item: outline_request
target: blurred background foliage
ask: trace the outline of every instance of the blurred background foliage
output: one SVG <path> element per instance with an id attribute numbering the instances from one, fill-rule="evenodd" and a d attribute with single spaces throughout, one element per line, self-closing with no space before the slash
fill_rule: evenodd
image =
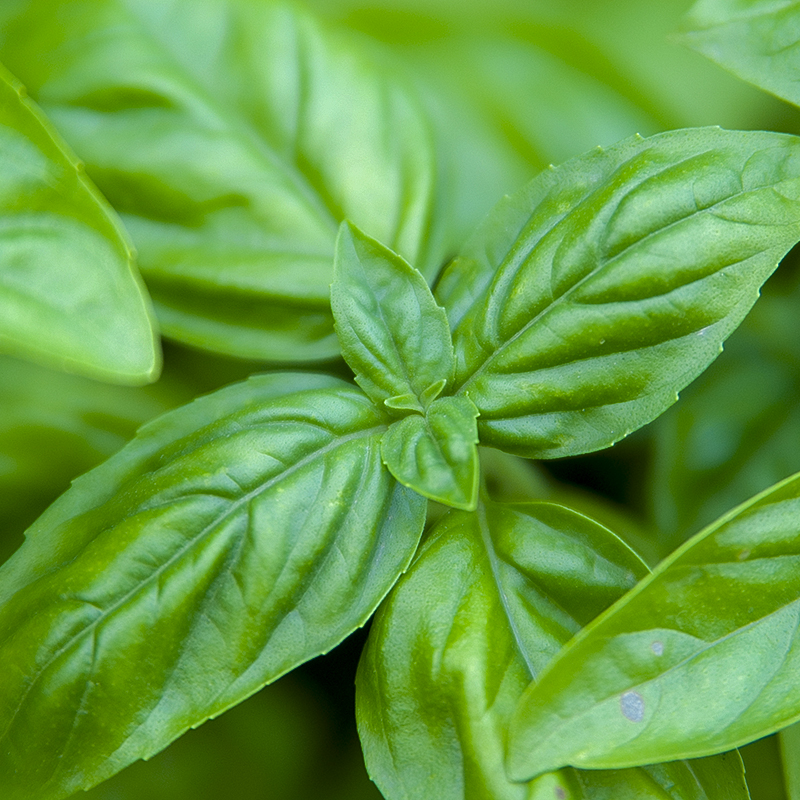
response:
<path id="1" fill-rule="evenodd" d="M 439 212 L 451 216 L 449 250 L 452 255 L 479 219 L 505 193 L 515 190 L 548 164 L 631 135 L 699 125 L 800 132 L 797 111 L 739 81 L 670 39 L 690 4 L 689 0 L 400 0 L 306 0 L 310 11 L 367 39 L 374 51 L 392 62 L 420 94 L 435 130 L 440 156 Z M 791 256 L 769 283 L 761 300 L 717 361 L 662 418 L 610 450 L 598 454 L 533 465 L 488 451 L 482 461 L 491 490 L 501 498 L 543 497 L 568 502 L 620 532 L 653 564 L 721 513 L 800 468 L 800 346 L 794 332 L 800 306 L 800 272 Z M 185 736 L 150 762 L 137 764 L 88 794 L 91 800 L 258 798 L 355 800 L 380 797 L 364 772 L 353 721 L 353 678 L 364 635 L 363 630 L 327 656 L 316 659 L 227 713 Z M 78 476 L 116 451 L 144 422 L 175 406 L 270 365 L 222 358 L 167 344 L 163 377 L 154 385 L 137 389 L 111 386 L 50 371 L 8 358 L 0 359 L 0 561 L 20 544 L 24 529 Z M 743 749 L 755 800 L 786 798 L 776 736 Z M 800 739 L 793 731 L 781 744 L 797 792 Z M 339 362 L 323 367 L 346 373 Z"/>

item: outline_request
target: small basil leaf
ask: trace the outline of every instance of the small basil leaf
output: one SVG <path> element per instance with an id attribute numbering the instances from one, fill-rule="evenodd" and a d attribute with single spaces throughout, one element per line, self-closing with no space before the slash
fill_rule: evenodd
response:
<path id="1" fill-rule="evenodd" d="M 0 570 L 0 657 L 5 677 L 0 688 L 0 780 L 5 798 L 55 800 L 99 782 L 135 760 L 153 755 L 190 727 L 215 716 L 305 660 L 328 650 L 365 621 L 411 559 L 425 518 L 425 500 L 396 483 L 381 464 L 379 442 L 385 428 L 371 401 L 352 385 L 326 376 L 280 374 L 258 377 L 217 392 L 154 421 L 112 459 L 80 479 L 33 525 L 23 546 Z"/>
<path id="2" fill-rule="evenodd" d="M 454 361 L 448 321 L 444 309 L 438 306 L 424 277 L 400 257 L 350 224 L 343 223 L 337 240 L 333 283 L 331 287 L 331 306 L 343 356 L 355 373 L 355 380 L 376 403 L 400 410 L 410 406 L 398 404 L 398 398 L 418 398 L 415 409 L 423 410 L 422 397 L 431 386 L 441 388 L 453 379 Z"/>
<path id="3" fill-rule="evenodd" d="M 377 613 L 358 669 L 356 703 L 357 717 L 368 770 L 388 800 L 464 800 L 468 798 L 502 800 L 728 800 L 748 798 L 737 754 L 700 761 L 671 763 L 621 771 L 562 770 L 525 785 L 508 781 L 503 768 L 504 743 L 508 722 L 523 691 L 574 633 L 632 586 L 647 571 L 641 561 L 613 534 L 584 516 L 563 507 L 542 502 L 509 506 L 482 501 L 476 513 L 449 512 L 429 535 L 409 571 L 398 582 Z"/>
<path id="4" fill-rule="evenodd" d="M 438 267 L 439 258 L 428 253 L 434 166 L 429 132 L 415 102 L 359 40 L 324 28 L 289 5 L 241 0 L 35 0 L 0 7 L 0 54 L 19 74 L 85 162 L 90 175 L 122 215 L 138 249 L 140 266 L 154 298 L 164 333 L 196 346 L 243 357 L 283 361 L 338 356 L 329 305 L 332 260 L 338 224 L 346 217 L 423 268 Z"/>
<path id="5" fill-rule="evenodd" d="M 478 486 L 479 466 L 477 447 L 477 410 L 468 398 L 462 396 L 440 398 L 432 403 L 425 415 L 411 414 L 391 425 L 381 441 L 381 453 L 384 462 L 396 479 L 425 497 L 456 508 L 472 510 L 476 507 Z"/>
<path id="6" fill-rule="evenodd" d="M 41 112 L 27 97 L 24 87 L 0 65 L 0 227 L 0 351 L 29 358 L 52 367 L 115 383 L 142 384 L 157 378 L 161 360 L 149 299 L 133 264 L 133 250 L 115 214 L 84 174 L 83 168 Z"/>
<path id="7" fill-rule="evenodd" d="M 800 234 L 800 139 L 780 134 L 697 129 L 631 139 L 604 150 L 600 148 L 539 176 L 518 194 L 501 202 L 447 272 L 437 292 L 451 319 L 457 363 L 456 386 L 467 393 L 481 412 L 479 431 L 483 444 L 530 457 L 555 457 L 591 451 L 608 446 L 659 415 L 676 400 L 677 393 L 707 367 L 756 300 L 759 288 Z"/>
<path id="8" fill-rule="evenodd" d="M 743 79 L 799 106 L 800 90 L 797 79 L 800 74 L 796 61 L 800 52 L 800 37 L 797 32 L 800 21 L 800 9 L 794 0 L 700 0 L 691 9 L 684 23 L 683 42 Z"/>
<path id="9" fill-rule="evenodd" d="M 797 641 L 799 612 L 797 560 L 800 549 L 800 476 L 793 476 L 728 514 L 685 544 L 604 615 L 593 622 L 568 644 L 536 685 L 528 689 L 519 704 L 510 732 L 509 763 L 512 776 L 523 780 L 564 765 L 610 768 L 712 754 L 752 741 L 800 719 L 800 700 L 794 690 L 800 653 Z"/>

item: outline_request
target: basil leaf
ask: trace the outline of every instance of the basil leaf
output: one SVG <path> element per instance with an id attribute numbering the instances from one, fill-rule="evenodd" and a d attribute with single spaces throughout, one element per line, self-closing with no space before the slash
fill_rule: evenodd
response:
<path id="1" fill-rule="evenodd" d="M 797 663 L 797 561 L 800 476 L 793 476 L 728 514 L 685 544 L 605 614 L 589 625 L 565 648 L 536 686 L 531 686 L 521 700 L 510 729 L 509 762 L 512 776 L 521 779 L 568 764 L 598 768 L 614 768 L 649 762 L 706 755 L 735 747 L 773 732 L 800 718 L 800 702 L 795 691 Z"/>
<path id="2" fill-rule="evenodd" d="M 641 561 L 608 530 L 568 508 L 545 503 L 506 505 L 482 501 L 476 513 L 449 512 L 429 535 L 414 562 L 383 603 L 373 623 L 357 676 L 357 717 L 368 770 L 388 800 L 487 798 L 505 800 L 568 798 L 586 800 L 748 798 L 738 755 L 698 762 L 681 762 L 613 772 L 562 770 L 523 786 L 505 778 L 503 759 L 505 732 L 515 704 L 532 678 L 538 675 L 574 633 L 633 585 L 647 571 Z"/>
<path id="3" fill-rule="evenodd" d="M 477 410 L 467 397 L 446 397 L 433 401 L 425 415 L 411 414 L 391 425 L 381 440 L 381 456 L 388 469 L 397 480 L 428 498 L 456 508 L 474 510 L 477 503 L 479 468 L 477 446 Z"/>
<path id="4" fill-rule="evenodd" d="M 415 103 L 358 41 L 323 29 L 288 5 L 230 0 L 35 0 L 0 10 L 0 55 L 15 68 L 87 164 L 87 170 L 121 214 L 133 237 L 165 334 L 193 345 L 239 356 L 283 361 L 327 358 L 339 354 L 328 303 L 333 251 L 338 225 L 346 217 L 417 265 L 438 266 L 438 257 L 427 252 L 434 167 L 429 134 Z"/>
<path id="5" fill-rule="evenodd" d="M 3 178 L 0 188 L 0 351 L 28 358 L 49 366 L 111 382 L 137 384 L 153 381 L 160 371 L 160 352 L 152 321 L 150 303 L 133 264 L 133 252 L 119 221 L 84 173 L 82 167 L 38 108 L 27 97 L 24 87 L 0 65 L 0 168 Z"/>
<path id="6" fill-rule="evenodd" d="M 797 58 L 800 51 L 800 37 L 796 31 L 800 22 L 800 10 L 794 0 L 700 0 L 691 9 L 685 20 L 682 41 L 739 77 L 796 105 L 800 105 L 800 91 L 797 80 L 798 74 Z"/>
<path id="7" fill-rule="evenodd" d="M 78 480 L 30 529 L 26 543 L 0 570 L 0 658 L 6 678 L 0 688 L 0 780 L 7 798 L 61 798 L 103 780 L 137 759 L 151 756 L 189 728 L 227 709 L 300 663 L 333 647 L 365 621 L 409 562 L 424 524 L 425 501 L 393 480 L 380 461 L 379 442 L 385 427 L 368 398 L 349 384 L 328 376 L 278 374 L 257 377 L 203 398 L 145 426 L 135 440 L 106 463 Z"/>
<path id="8" fill-rule="evenodd" d="M 604 448 L 661 414 L 676 399 L 676 393 L 697 376 L 719 353 L 722 341 L 735 329 L 757 298 L 758 288 L 800 235 L 797 199 L 800 188 L 800 140 L 782 134 L 696 129 L 628 140 L 605 150 L 600 148 L 539 176 L 520 193 L 501 202 L 444 276 L 437 292 L 453 326 L 458 391 L 468 394 L 480 411 L 479 432 L 483 444 L 530 457 L 558 457 Z"/>
<path id="9" fill-rule="evenodd" d="M 453 378 L 454 362 L 448 321 L 444 310 L 436 304 L 430 289 L 422 275 L 397 255 L 349 224 L 343 222 L 337 242 L 331 298 L 332 310 L 343 356 L 355 373 L 355 380 L 376 404 L 399 410 L 415 410 L 421 413 Z"/>
<path id="10" fill-rule="evenodd" d="M 716 364 L 683 393 L 680 401 L 655 423 L 652 430 L 655 455 L 650 487 L 654 516 L 669 552 L 682 543 L 689 534 L 706 525 L 726 511 L 800 469 L 800 454 L 795 444 L 800 438 L 800 409 L 794 399 L 800 394 L 800 353 L 795 340 L 784 335 L 795 322 L 800 293 L 796 287 L 788 292 L 766 291 Z"/>

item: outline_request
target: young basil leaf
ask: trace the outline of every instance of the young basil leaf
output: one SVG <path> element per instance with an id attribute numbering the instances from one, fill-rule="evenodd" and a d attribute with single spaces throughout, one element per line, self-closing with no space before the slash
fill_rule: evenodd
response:
<path id="1" fill-rule="evenodd" d="M 121 214 L 133 237 L 165 334 L 197 346 L 240 356 L 283 361 L 326 358 L 339 354 L 329 307 L 332 256 L 338 224 L 346 217 L 422 268 L 438 267 L 438 257 L 427 252 L 434 167 L 429 133 L 414 101 L 357 41 L 328 31 L 288 5 L 229 0 L 33 0 L 0 8 L 0 56 L 16 69 L 86 163 L 88 171 Z"/>
<path id="2" fill-rule="evenodd" d="M 477 410 L 467 397 L 442 397 L 431 404 L 425 415 L 411 414 L 391 425 L 381 440 L 381 456 L 388 469 L 397 480 L 428 498 L 456 508 L 474 511 L 477 501 L 479 467 L 477 447 Z"/>
<path id="3" fill-rule="evenodd" d="M 302 662 L 331 648 L 366 620 L 411 559 L 424 522 L 426 501 L 395 482 L 381 463 L 379 443 L 385 426 L 370 400 L 352 385 L 328 376 L 278 374 L 258 377 L 208 396 L 152 422 L 114 458 L 83 477 L 33 525 L 23 546 L 0 570 L 0 658 L 5 675 L 0 692 L 0 783 L 8 800 L 61 798 L 103 780 L 137 759 L 153 755 L 186 730 L 218 714 Z"/>
<path id="4" fill-rule="evenodd" d="M 133 263 L 133 252 L 119 221 L 41 111 L 27 97 L 24 87 L 0 65 L 0 227 L 0 351 L 28 358 L 52 367 L 115 383 L 140 384 L 155 380 L 161 367 L 160 351 L 149 300 Z"/>
<path id="5" fill-rule="evenodd" d="M 377 613 L 358 671 L 356 696 L 358 723 L 368 770 L 388 800 L 462 800 L 466 798 L 509 800 L 568 798 L 572 800 L 745 800 L 748 796 L 738 755 L 609 772 L 565 769 L 525 785 L 508 781 L 502 765 L 507 724 L 522 692 L 577 630 L 631 587 L 648 570 L 614 534 L 580 514 L 560 506 L 546 503 L 504 505 L 482 501 L 476 513 L 449 512 L 429 535 L 408 573 L 401 578 Z"/>
<path id="6" fill-rule="evenodd" d="M 633 139 L 582 156 L 539 176 L 518 194 L 501 202 L 444 276 L 437 293 L 452 322 L 458 391 L 468 394 L 481 413 L 479 428 L 481 443 L 530 457 L 550 458 L 591 451 L 608 446 L 659 415 L 676 400 L 677 393 L 707 367 L 755 301 L 760 286 L 800 234 L 800 139 L 780 134 L 699 129 Z"/>
<path id="7" fill-rule="evenodd" d="M 800 90 L 797 79 L 800 74 L 797 61 L 800 50 L 800 36 L 797 31 L 800 24 L 800 9 L 794 0 L 700 0 L 691 9 L 685 20 L 682 41 L 739 77 L 796 105 L 800 105 Z"/>
<path id="8" fill-rule="evenodd" d="M 509 767 L 513 778 L 526 779 L 564 765 L 610 768 L 711 754 L 752 741 L 800 719 L 800 701 L 795 690 L 798 659 L 798 556 L 800 496 L 800 476 L 793 476 L 728 514 L 685 544 L 605 614 L 581 631 L 553 662 L 545 675 L 525 692 L 512 722 L 509 749 Z"/>
<path id="9" fill-rule="evenodd" d="M 331 306 L 343 356 L 355 373 L 355 380 L 375 403 L 393 409 L 423 413 L 428 404 L 453 380 L 454 360 L 449 325 L 444 309 L 438 306 L 424 277 L 400 257 L 347 223 L 343 223 L 337 240 L 333 283 L 331 287 Z"/>

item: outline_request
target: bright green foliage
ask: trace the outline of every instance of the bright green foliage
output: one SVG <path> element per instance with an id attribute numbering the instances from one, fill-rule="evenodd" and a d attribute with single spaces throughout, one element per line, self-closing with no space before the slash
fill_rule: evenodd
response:
<path id="1" fill-rule="evenodd" d="M 69 371 L 117 383 L 142 384 L 155 379 L 160 369 L 160 352 L 153 327 L 150 305 L 133 263 L 133 251 L 113 211 L 89 181 L 79 163 L 38 108 L 27 97 L 24 88 L 0 66 L 0 294 L 0 350 Z"/>
<path id="2" fill-rule="evenodd" d="M 240 356 L 284 361 L 327 358 L 338 353 L 328 303 L 333 246 L 340 221 L 346 217 L 417 264 L 432 264 L 427 253 L 433 170 L 428 132 L 413 101 L 373 63 L 356 41 L 327 33 L 303 14 L 285 5 L 244 0 L 34 0 L 6 3 L 0 11 L 0 56 L 17 72 L 87 165 L 87 171 L 121 214 L 139 252 L 139 261 L 166 334 L 195 345 Z"/>
<path id="3" fill-rule="evenodd" d="M 511 727 L 508 762 L 512 778 L 526 778 L 568 764 L 602 769 L 705 755 L 741 745 L 779 729 L 800 718 L 800 698 L 792 691 L 800 650 L 798 646 L 798 542 L 800 538 L 800 477 L 795 476 L 732 512 L 688 542 L 608 612 L 587 627 L 564 649 L 538 684 L 530 687 L 523 696 Z"/>
<path id="4" fill-rule="evenodd" d="M 430 405 L 424 415 L 412 414 L 392 424 L 381 440 L 381 450 L 383 461 L 397 480 L 428 498 L 456 508 L 474 511 L 477 501 L 479 469 L 477 446 L 478 438 L 476 422 L 478 411 L 466 396 L 439 398 Z"/>
<path id="5" fill-rule="evenodd" d="M 104 779 L 137 758 L 149 757 L 193 725 L 219 713 L 308 658 L 328 650 L 367 619 L 414 553 L 424 518 L 424 501 L 392 480 L 380 461 L 379 438 L 385 428 L 365 395 L 335 378 L 277 373 L 232 386 L 170 414 L 148 426 L 118 455 L 80 480 L 29 530 L 27 542 L 0 573 L 0 658 L 6 671 L 0 696 L 0 782 L 6 798 L 61 798 Z"/>
<path id="6" fill-rule="evenodd" d="M 408 573 L 398 583 L 377 614 L 358 671 L 357 715 L 368 769 L 388 800 L 415 798 L 515 800 L 562 797 L 572 800 L 696 800 L 719 797 L 748 799 L 741 764 L 737 755 L 623 771 L 585 772 L 568 769 L 540 778 L 530 784 L 511 783 L 503 774 L 504 734 L 518 699 L 528 685 L 581 626 L 633 586 L 648 570 L 615 535 L 582 515 L 555 504 L 502 505 L 484 500 L 474 514 L 451 512 L 430 533 Z"/>
<path id="7" fill-rule="evenodd" d="M 453 352 L 446 313 L 437 304 L 424 277 L 401 258 L 348 224 L 343 224 L 338 238 L 334 266 L 334 281 L 331 287 L 331 304 L 343 356 L 355 373 L 355 380 L 373 401 L 401 414 L 416 410 L 421 414 L 444 388 L 452 385 L 454 366 Z"/>
<path id="8" fill-rule="evenodd" d="M 717 357 L 721 344 L 756 301 L 759 287 L 800 235 L 800 144 L 794 137 L 707 129 L 673 132 L 646 139 L 638 138 L 579 157 L 538 177 L 516 195 L 500 203 L 443 277 L 436 294 L 450 315 L 456 359 L 456 386 L 469 395 L 481 413 L 479 427 L 482 443 L 530 457 L 559 457 L 606 447 L 653 419 L 676 400 L 678 392 Z"/>
<path id="9" fill-rule="evenodd" d="M 692 8 L 684 24 L 686 31 L 682 37 L 684 42 L 749 82 L 795 104 L 800 104 L 800 4 L 795 0 L 699 0 Z"/>

